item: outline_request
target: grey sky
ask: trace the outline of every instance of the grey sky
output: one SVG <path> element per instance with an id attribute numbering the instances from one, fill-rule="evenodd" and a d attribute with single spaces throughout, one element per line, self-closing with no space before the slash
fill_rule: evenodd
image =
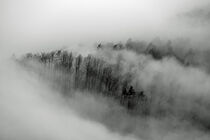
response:
<path id="1" fill-rule="evenodd" d="M 194 26 L 209 26 L 210 28 L 210 4 L 196 9 L 190 10 L 192 11 L 187 11 L 186 13 L 182 13 L 178 16 L 181 18 L 182 18 L 189 23 L 190 23 Z"/>
<path id="2" fill-rule="evenodd" d="M 157 36 L 161 38 L 169 38 L 184 37 L 195 38 L 199 35 L 205 38 L 207 29 L 202 26 L 195 28 L 191 26 L 188 26 L 189 23 L 179 17 L 180 14 L 190 12 L 210 4 L 209 0 L 128 0 L 17 0 L 0 0 L 1 10 L 0 17 L 1 25 L 0 23 L 1 35 L 1 45 L 10 50 L 19 49 L 23 49 L 25 50 L 37 47 L 51 47 L 81 43 L 88 43 L 104 41 L 124 41 L 131 37 L 135 39 L 151 39 Z"/>

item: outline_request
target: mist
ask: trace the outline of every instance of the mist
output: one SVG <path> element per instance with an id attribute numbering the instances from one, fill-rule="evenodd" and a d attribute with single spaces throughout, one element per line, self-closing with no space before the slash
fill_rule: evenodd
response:
<path id="1" fill-rule="evenodd" d="M 59 123 L 67 117 L 69 120 L 73 116 L 79 117 L 91 123 L 91 125 L 96 123 L 110 133 L 106 135 L 98 134 L 104 138 L 107 136 L 112 138 L 113 133 L 118 135 L 120 138 L 153 139 L 192 139 L 192 138 L 205 140 L 209 138 L 208 130 L 209 124 L 209 119 L 210 114 L 208 110 L 209 106 L 209 74 L 204 70 L 198 67 L 186 66 L 182 65 L 174 58 L 167 57 L 161 60 L 156 60 L 150 56 L 141 54 L 141 56 L 134 52 L 126 50 L 118 51 L 114 51 L 110 49 L 105 49 L 92 52 L 92 55 L 113 65 L 120 63 L 121 70 L 117 71 L 123 76 L 130 72 L 132 78 L 131 83 L 138 90 L 143 89 L 151 104 L 149 106 L 149 116 L 145 117 L 140 115 L 132 115 L 132 112 L 123 107 L 111 98 L 86 91 L 76 91 L 72 90 L 62 93 L 65 88 L 66 78 L 68 79 L 68 73 L 59 72 L 59 81 L 53 80 L 53 83 L 51 79 L 56 79 L 57 74 L 49 69 L 47 65 L 43 66 L 32 61 L 27 62 L 29 66 L 28 72 L 31 77 L 39 83 L 40 90 L 45 93 L 39 100 L 48 99 L 44 101 L 50 109 L 56 105 L 54 117 L 58 115 Z M 72 129 L 71 124 L 66 124 L 64 129 Z M 87 128 L 82 124 L 78 127 L 82 127 L 86 130 Z M 48 117 L 51 118 L 50 122 L 55 122 L 54 118 Z M 91 129 L 91 132 L 95 132 L 96 128 Z M 29 126 L 33 129 L 33 124 Z M 70 96 L 61 96 L 66 94 Z M 35 101 L 35 103 L 39 103 L 40 101 Z M 41 75 L 37 75 L 37 71 Z M 78 84 L 82 86 L 82 82 Z M 48 112 L 48 108 L 44 111 Z M 78 135 L 82 135 L 79 131 Z M 73 136 L 69 132 L 70 137 Z M 42 114 L 38 112 L 38 115 Z M 63 112 L 65 115 L 61 115 Z"/>
<path id="2" fill-rule="evenodd" d="M 86 1 L 80 0 L 0 0 L 0 132 L 0 140 L 37 140 L 41 139 L 64 140 L 68 139 L 81 140 L 85 139 L 146 140 L 179 140 L 184 139 L 188 140 L 195 139 L 205 140 L 209 139 L 210 118 L 210 93 L 209 34 L 209 12 L 210 1 L 206 0 L 125 0 L 90 0 Z M 125 81 L 138 92 L 142 91 L 147 100 L 145 104 L 141 103 L 137 104 L 134 109 L 129 109 L 128 105 L 121 103 L 121 90 Z M 107 92 L 107 87 L 103 85 L 100 90 L 97 89 L 101 82 L 100 69 L 94 67 L 96 61 L 102 70 L 113 70 L 109 76 L 118 82 L 116 87 Z M 89 79 L 86 76 L 88 61 L 93 71 L 100 71 Z M 70 66 L 69 59 L 66 63 L 63 58 L 67 55 L 73 61 L 71 68 L 65 68 Z M 80 68 L 76 73 L 77 63 L 81 57 Z M 62 59 L 58 63 L 54 58 Z M 89 80 L 88 84 L 84 82 L 85 78 Z M 113 47 L 123 47 L 118 50 Z M 60 55 L 53 55 L 60 51 Z M 162 57 L 155 57 L 156 53 Z M 75 78 L 78 74 L 79 80 Z M 76 89 L 72 88 L 76 85 Z"/>
<path id="3" fill-rule="evenodd" d="M 52 139 L 59 140 L 66 139 L 73 139 L 77 140 L 82 139 L 136 139 L 132 136 L 123 137 L 116 133 L 111 132 L 105 127 L 99 123 L 88 120 L 81 117 L 72 110 L 58 94 L 45 85 L 37 78 L 35 74 L 30 74 L 25 71 L 18 66 L 10 61 L 5 64 L 1 62 L 2 67 L 1 68 L 1 91 L 0 89 L 1 97 L 1 105 L 0 109 L 1 113 L 0 118 L 1 123 L 0 132 L 0 138 L 3 140 L 15 140 Z"/>
<path id="4" fill-rule="evenodd" d="M 202 16 L 202 12 L 198 16 L 195 11 L 199 11 L 199 9 L 203 9 L 204 13 L 208 13 L 209 0 L 180 0 L 176 1 L 168 0 L 147 0 L 149 1 L 125 0 L 122 1 L 118 0 L 111 1 L 95 0 L 84 1 L 80 0 L 51 0 L 40 0 L 36 1 L 30 0 L 22 0 L 18 1 L 8 0 L 1 0 L 1 13 L 0 17 L 1 25 L 1 48 L 7 49 L 10 54 L 16 51 L 22 51 L 26 52 L 30 50 L 37 50 L 45 48 L 54 48 L 64 46 L 69 46 L 81 43 L 82 44 L 92 44 L 96 42 L 116 42 L 121 41 L 125 42 L 129 38 L 140 40 L 151 40 L 156 37 L 160 37 L 162 39 L 170 39 L 183 38 L 188 39 L 193 42 L 193 47 L 207 47 L 209 44 L 208 38 L 209 34 L 209 28 L 208 24 L 204 26 L 198 23 L 205 23 L 209 20 L 209 16 Z M 202 17 L 202 22 L 199 22 L 200 20 L 199 16 Z"/>
<path id="5" fill-rule="evenodd" d="M 162 120 L 152 115 L 146 118 L 139 116 L 133 116 L 118 104 L 108 98 L 97 96 L 98 95 L 77 92 L 68 98 L 63 98 L 62 94 L 60 90 L 56 90 L 51 86 L 50 81 L 39 77 L 37 72 L 25 69 L 12 60 L 1 62 L 1 108 L 0 106 L 1 113 L 0 117 L 1 121 L 1 139 L 57 139 L 132 139 L 164 139 L 169 140 L 173 139 L 177 140 L 182 139 L 200 139 L 204 140 L 210 138 L 207 130 L 200 129 L 199 125 L 189 122 L 190 118 L 185 118 L 181 120 L 175 116 L 179 116 L 186 111 L 193 111 L 199 114 L 203 120 L 208 119 L 209 113 L 202 104 L 208 103 L 191 103 L 195 94 L 209 102 L 209 96 L 208 92 L 209 84 L 209 77 L 204 71 L 194 68 L 184 68 L 174 60 L 167 59 L 160 62 L 155 61 L 150 58 L 145 58 L 143 61 L 147 59 L 148 63 L 144 63 L 145 67 L 142 71 L 136 70 L 137 78 L 132 81 L 139 81 L 142 88 L 148 91 L 154 89 L 155 93 L 161 95 L 162 93 L 166 95 L 156 99 L 158 101 L 164 101 L 163 107 L 156 104 L 152 105 L 152 114 L 155 114 L 156 108 L 171 107 L 165 100 L 170 95 L 174 95 L 175 103 L 172 110 L 178 113 L 174 116 L 167 115 Z M 138 59 L 138 56 L 130 51 L 130 59 Z M 176 77 L 170 76 L 168 71 L 172 72 L 178 70 Z M 119 52 L 123 53 L 123 57 L 128 57 L 128 52 Z M 183 96 L 177 98 L 180 94 L 188 97 L 186 98 Z M 125 71 L 130 66 L 124 66 Z M 197 81 L 191 79 L 196 76 Z M 136 61 L 128 61 L 129 64 Z M 36 67 L 40 67 L 36 64 L 32 65 Z M 44 71 L 42 66 L 39 70 Z M 200 80 L 203 81 L 200 85 Z M 184 101 L 180 100 L 183 97 Z M 169 111 L 170 109 L 165 109 Z"/>

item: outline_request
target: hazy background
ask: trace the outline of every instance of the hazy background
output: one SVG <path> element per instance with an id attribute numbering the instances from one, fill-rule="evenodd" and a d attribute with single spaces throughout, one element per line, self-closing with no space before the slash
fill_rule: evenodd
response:
<path id="1" fill-rule="evenodd" d="M 151 40 L 156 37 L 163 39 L 186 38 L 194 41 L 195 46 L 202 47 L 206 47 L 208 43 L 210 14 L 210 4 L 209 0 L 146 0 L 17 0 L 0 0 L 0 38 L 1 48 L 11 54 L 17 50 L 20 51 L 35 50 L 38 48 L 47 48 L 67 46 L 74 44 L 92 44 L 96 42 L 113 42 L 125 41 L 129 38 L 140 40 Z"/>

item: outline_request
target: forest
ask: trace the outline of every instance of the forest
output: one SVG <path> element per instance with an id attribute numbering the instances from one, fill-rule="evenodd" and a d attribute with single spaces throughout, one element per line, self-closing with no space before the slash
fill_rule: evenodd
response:
<path id="1" fill-rule="evenodd" d="M 72 91 L 80 91 L 93 94 L 97 96 L 103 96 L 114 100 L 118 104 L 126 109 L 129 113 L 145 117 L 166 118 L 164 117 L 173 116 L 181 120 L 186 120 L 203 129 L 210 129 L 210 123 L 208 119 L 210 115 L 207 110 L 210 108 L 210 105 L 206 97 L 206 91 L 195 90 L 190 88 L 188 89 L 183 81 L 179 81 L 186 72 L 190 73 L 190 77 L 194 74 L 198 74 L 197 70 L 203 68 L 203 72 L 198 76 L 208 73 L 208 65 L 203 65 L 207 63 L 208 57 L 202 59 L 202 61 L 197 61 L 201 53 L 209 53 L 206 51 L 201 52 L 191 48 L 187 49 L 178 48 L 174 47 L 171 41 L 168 41 L 160 47 L 156 44 L 152 42 L 150 43 L 141 42 L 129 40 L 124 44 L 120 43 L 114 44 L 115 43 L 100 44 L 94 45 L 96 52 L 86 56 L 63 49 L 48 52 L 34 53 L 27 53 L 20 59 L 16 59 L 17 62 L 26 68 L 36 72 L 42 78 L 52 82 L 54 88 L 62 91 L 64 97 L 71 97 Z M 164 69 L 168 70 L 168 63 L 172 63 L 174 65 L 168 75 L 163 72 L 160 72 L 153 76 L 149 84 L 147 79 L 151 79 L 150 75 L 154 73 L 153 69 L 146 69 L 150 64 L 156 63 L 164 66 L 160 69 Z M 177 79 L 165 83 L 164 78 L 170 79 L 169 77 L 173 76 L 173 71 L 178 73 L 174 73 Z M 189 81 L 195 84 L 200 81 Z M 129 53 L 133 57 L 129 61 Z M 209 55 L 201 55 L 205 57 Z M 186 95 L 188 92 L 191 94 Z"/>

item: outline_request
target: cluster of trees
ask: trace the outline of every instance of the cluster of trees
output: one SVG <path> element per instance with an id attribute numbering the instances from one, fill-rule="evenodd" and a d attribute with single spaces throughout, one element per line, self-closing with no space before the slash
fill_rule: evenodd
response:
<path id="1" fill-rule="evenodd" d="M 103 60 L 104 59 L 93 57 L 95 56 L 89 55 L 84 57 L 81 55 L 76 55 L 71 52 L 60 50 L 50 52 L 46 53 L 34 54 L 29 53 L 25 55 L 24 59 L 22 61 L 34 60 L 40 63 L 49 69 L 54 70 L 50 76 L 51 78 L 62 86 L 61 89 L 66 92 L 72 90 L 87 90 L 91 93 L 99 93 L 105 96 L 113 97 L 113 98 L 118 100 L 121 104 L 126 106 L 127 108 L 132 109 L 136 108 L 137 104 L 141 103 L 142 105 L 143 99 L 146 104 L 146 97 L 142 91 L 135 91 L 131 83 L 132 79 L 132 74 L 128 72 L 128 73 L 122 75 L 119 68 L 120 63 L 118 64 L 110 64 Z M 63 75 L 56 76 L 55 71 L 60 71 Z M 42 75 L 46 76 L 46 73 Z"/>
<path id="2" fill-rule="evenodd" d="M 63 50 L 58 50 L 50 52 L 35 54 L 30 53 L 26 54 L 20 62 L 27 65 L 30 60 L 37 62 L 46 68 L 45 72 L 38 70 L 42 77 L 47 77 L 51 80 L 55 81 L 55 86 L 60 88 L 64 93 L 69 94 L 71 90 L 91 91 L 88 93 L 96 93 L 116 99 L 120 103 L 125 106 L 130 110 L 145 115 L 162 116 L 170 114 L 171 115 L 182 114 L 180 119 L 187 119 L 193 116 L 196 116 L 191 119 L 193 123 L 196 122 L 200 125 L 207 127 L 209 127 L 209 121 L 204 120 L 196 111 L 187 109 L 179 111 L 179 104 L 181 100 L 184 107 L 187 103 L 191 103 L 191 101 L 186 101 L 186 97 L 181 98 L 175 95 L 164 93 L 158 91 L 157 85 L 152 86 L 150 90 L 150 96 L 143 91 L 137 91 L 138 87 L 132 82 L 134 78 L 132 73 L 130 72 L 125 73 L 121 71 L 121 65 L 120 61 L 114 64 L 107 63 L 106 61 L 101 58 L 91 55 L 85 56 L 79 55 Z M 185 65 L 188 65 L 183 57 L 178 57 L 178 55 L 170 46 L 170 42 L 167 43 L 168 48 L 168 52 L 161 49 L 157 48 L 151 42 L 149 45 L 144 42 L 136 42 L 129 40 L 125 45 L 121 44 L 107 44 L 115 51 L 125 49 L 148 55 L 151 55 L 154 59 L 159 60 L 166 56 L 170 55 L 176 58 Z M 195 55 L 194 51 L 190 49 L 184 53 L 188 55 L 189 61 L 193 61 L 193 58 Z M 199 104 L 192 102 L 196 105 L 198 105 L 202 108 L 208 108 L 199 99 Z M 99 49 L 103 49 L 108 46 L 100 44 L 96 47 Z M 190 97 L 191 100 L 197 101 L 197 97 Z"/>
<path id="3" fill-rule="evenodd" d="M 129 108 L 135 108 L 136 105 L 141 104 L 141 110 L 145 109 L 147 113 L 149 112 L 148 107 L 149 107 L 148 102 L 150 102 L 146 95 L 141 91 L 135 91 L 139 87 L 134 87 L 133 91 L 131 92 L 130 88 L 134 86 L 132 82 L 133 74 L 129 72 L 121 74 L 121 70 L 120 67 L 122 67 L 120 61 L 116 64 L 112 64 L 108 63 L 102 59 L 91 55 L 86 56 L 78 55 L 72 53 L 64 50 L 56 50 L 51 52 L 35 54 L 30 53 L 26 54 L 23 60 L 34 60 L 39 62 L 51 70 L 52 74 L 48 77 L 56 82 L 65 93 L 69 93 L 69 91 L 74 90 L 87 90 L 93 93 L 99 93 L 103 95 L 112 97 L 118 100 Z M 171 40 L 164 44 L 163 43 L 161 48 L 157 47 L 158 43 L 152 42 L 148 44 L 145 42 L 141 42 L 133 41 L 130 39 L 124 44 L 120 43 L 116 44 L 110 43 L 104 45 L 100 44 L 97 45 L 97 49 L 103 49 L 106 47 L 113 49 L 115 51 L 126 49 L 127 50 L 134 51 L 139 54 L 151 55 L 154 59 L 159 60 L 167 56 L 174 57 L 180 62 L 185 65 L 190 65 L 186 57 L 180 57 L 177 52 L 173 50 Z M 186 55 L 191 61 L 194 54 L 192 49 L 187 51 Z M 56 71 L 63 74 L 56 75 L 55 72 Z M 47 76 L 48 72 L 42 75 Z"/>
<path id="4" fill-rule="evenodd" d="M 126 43 L 125 44 L 119 43 L 116 44 L 112 43 L 102 44 L 98 44 L 97 49 L 110 48 L 114 50 L 124 50 L 124 49 L 132 51 L 138 54 L 150 55 L 153 59 L 158 60 L 160 60 L 164 58 L 165 57 L 172 57 L 176 59 L 181 64 L 185 66 L 190 66 L 188 65 L 195 66 L 199 66 L 204 64 L 198 60 L 200 59 L 198 58 L 202 58 L 203 61 L 206 61 L 203 63 L 207 63 L 209 63 L 208 62 L 210 58 L 205 56 L 207 56 L 209 55 L 209 51 L 204 50 L 204 51 L 201 52 L 201 51 L 195 48 L 184 47 L 182 46 L 186 44 L 177 42 L 173 43 L 169 40 L 165 42 L 160 40 L 161 39 L 157 38 L 152 41 L 148 43 L 149 42 L 143 41 L 133 41 L 132 39 L 128 39 Z M 203 58 L 202 57 L 206 57 L 205 58 Z"/>
<path id="5" fill-rule="evenodd" d="M 196 53 L 196 50 L 191 48 L 189 49 L 183 48 L 183 46 L 173 46 L 172 41 L 168 40 L 167 42 L 163 42 L 159 39 L 155 39 L 155 40 L 149 43 L 147 43 L 143 41 L 139 42 L 140 41 L 132 41 L 130 38 L 126 43 L 125 45 L 128 50 L 131 50 L 141 54 L 151 55 L 154 59 L 159 60 L 163 59 L 165 57 L 173 57 L 179 62 L 184 65 L 188 66 L 189 65 L 194 65 L 196 64 L 195 59 L 192 58 L 195 57 Z"/>
<path id="6" fill-rule="evenodd" d="M 37 70 L 41 75 L 42 77 L 49 78 L 54 81 L 56 89 L 58 87 L 66 94 L 72 93 L 68 91 L 74 90 L 91 91 L 88 93 L 96 93 L 113 98 L 117 101 L 131 110 L 137 113 L 156 116 L 172 115 L 176 115 L 182 119 L 190 119 L 193 123 L 197 122 L 200 125 L 209 128 L 210 124 L 208 120 L 202 118 L 196 110 L 185 107 L 181 110 L 179 106 L 184 106 L 193 102 L 194 106 L 198 106 L 202 109 L 209 109 L 209 105 L 207 106 L 202 100 L 204 99 L 199 99 L 195 96 L 188 97 L 165 93 L 166 91 L 158 89 L 158 82 L 153 85 L 151 85 L 149 93 L 142 91 L 136 91 L 140 88 L 133 83 L 134 76 L 132 72 L 121 72 L 121 65 L 120 61 L 114 64 L 108 63 L 103 59 L 92 55 L 84 56 L 63 50 L 57 50 L 45 53 L 44 52 L 37 54 L 27 53 L 20 62 L 25 65 L 28 65 L 31 60 L 37 62 L 46 68 L 46 71 Z M 129 40 L 124 44 L 120 43 L 116 44 L 111 43 L 107 44 L 99 44 L 95 47 L 100 51 L 106 48 L 111 48 L 112 51 L 125 50 L 133 51 L 139 54 L 150 55 L 156 60 L 160 60 L 166 57 L 174 57 L 182 64 L 186 66 L 191 65 L 198 65 L 196 57 L 200 55 L 198 51 L 194 49 L 186 49 L 183 51 L 173 47 L 171 41 L 169 41 L 159 47 L 157 42 L 153 42 L 149 43 Z M 206 51 L 204 56 L 202 52 L 201 55 L 206 58 L 206 63 L 210 60 L 209 56 L 210 52 Z M 209 114 L 205 115 L 205 111 L 201 113 L 208 117 Z M 37 68 L 33 67 L 33 71 Z M 138 83 L 138 86 L 142 85 Z M 188 101 L 185 99 L 191 99 Z"/>

